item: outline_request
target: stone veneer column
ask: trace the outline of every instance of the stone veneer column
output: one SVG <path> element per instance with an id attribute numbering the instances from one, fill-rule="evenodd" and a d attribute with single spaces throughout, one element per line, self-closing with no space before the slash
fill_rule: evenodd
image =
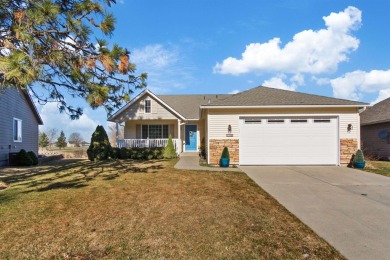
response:
<path id="1" fill-rule="evenodd" d="M 210 159 L 210 164 L 217 165 L 219 164 L 219 161 L 222 154 L 223 149 L 225 146 L 229 149 L 230 159 L 230 164 L 238 164 L 239 162 L 239 140 L 237 139 L 210 139 L 209 142 L 210 147 L 209 149 L 210 155 L 209 153 Z"/>
<path id="2" fill-rule="evenodd" d="M 345 164 L 349 164 L 352 157 L 356 152 L 356 151 L 358 148 L 358 144 L 357 139 L 340 139 L 340 164 L 345 165 Z"/>

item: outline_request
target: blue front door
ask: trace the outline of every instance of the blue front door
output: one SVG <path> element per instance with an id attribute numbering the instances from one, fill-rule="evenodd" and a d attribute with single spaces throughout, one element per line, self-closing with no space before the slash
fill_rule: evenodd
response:
<path id="1" fill-rule="evenodd" d="M 186 125 L 185 128 L 185 150 L 188 151 L 197 151 L 197 126 L 195 125 Z"/>

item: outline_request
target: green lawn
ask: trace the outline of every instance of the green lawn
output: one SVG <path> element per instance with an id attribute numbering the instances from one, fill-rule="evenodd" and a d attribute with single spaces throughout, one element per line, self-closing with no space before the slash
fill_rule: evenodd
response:
<path id="1" fill-rule="evenodd" d="M 0 168 L 0 180 L 10 186 L 0 192 L 0 259 L 32 259 L 53 258 L 76 259 L 104 259 L 163 258 L 186 259 L 190 258 L 207 259 L 225 258 L 236 259 L 260 258 L 319 259 L 345 259 L 339 253 L 278 203 L 243 173 L 233 172 L 186 171 L 173 169 L 173 161 L 136 162 L 132 161 L 109 161 L 97 164 L 83 160 L 65 160 L 51 165 L 32 168 Z"/>
<path id="2" fill-rule="evenodd" d="M 366 163 L 366 167 L 363 169 L 366 171 L 382 175 L 386 176 L 390 176 L 390 162 L 388 161 L 367 161 Z"/>

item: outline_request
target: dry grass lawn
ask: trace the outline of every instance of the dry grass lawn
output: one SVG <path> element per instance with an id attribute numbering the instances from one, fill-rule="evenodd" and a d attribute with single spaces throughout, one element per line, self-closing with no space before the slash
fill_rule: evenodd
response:
<path id="1" fill-rule="evenodd" d="M 239 259 L 261 258 L 322 259 L 344 259 L 339 253 L 280 205 L 243 173 L 229 172 L 188 171 L 174 169 L 172 161 L 135 162 L 131 161 L 109 161 L 97 164 L 83 160 L 65 160 L 51 165 L 28 168 L 0 168 L 0 180 L 9 185 L 8 189 L 0 190 L 0 259 L 40 259 L 44 258 L 75 259 L 131 259 L 138 258 L 149 259 L 160 258 L 181 259 L 185 258 L 212 259 L 220 258 Z"/>
<path id="2" fill-rule="evenodd" d="M 390 177 L 390 162 L 388 161 L 367 161 L 366 163 L 366 167 L 362 170 Z"/>

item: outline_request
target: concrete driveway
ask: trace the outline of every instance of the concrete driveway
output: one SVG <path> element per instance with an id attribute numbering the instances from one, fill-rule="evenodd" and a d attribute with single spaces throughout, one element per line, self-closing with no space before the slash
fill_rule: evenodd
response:
<path id="1" fill-rule="evenodd" d="M 241 169 L 260 186 L 270 194 L 291 212 L 337 249 L 345 256 L 350 259 L 390 259 L 390 178 L 343 167 L 332 166 L 326 167 L 318 166 L 314 167 L 310 166 L 297 167 L 293 166 L 278 167 L 268 166 L 242 166 Z"/>

